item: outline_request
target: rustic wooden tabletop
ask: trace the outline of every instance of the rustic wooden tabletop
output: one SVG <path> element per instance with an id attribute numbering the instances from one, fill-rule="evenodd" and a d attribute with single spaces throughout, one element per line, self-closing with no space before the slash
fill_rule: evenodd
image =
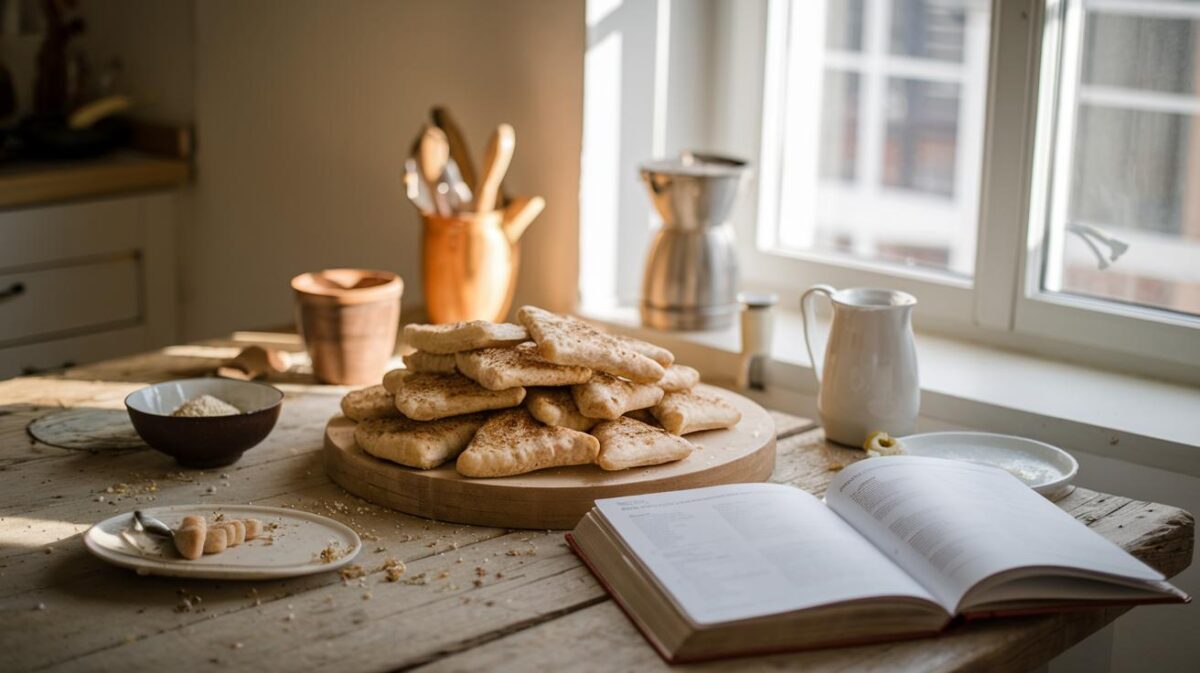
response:
<path id="1" fill-rule="evenodd" d="M 122 398 L 145 383 L 206 373 L 234 348 L 268 335 L 247 335 L 239 342 L 209 342 L 77 368 L 58 376 L 0 381 L 0 670 L 156 671 L 253 669 L 257 671 L 512 670 L 652 670 L 666 667 L 565 545 L 561 532 L 474 527 L 422 520 L 356 500 L 328 481 L 321 464 L 323 428 L 346 389 L 306 384 L 303 374 L 276 383 L 287 393 L 280 422 L 268 440 L 227 469 L 188 471 L 151 449 L 89 450 L 55 448 L 34 440 L 26 431 L 30 421 L 70 408 L 123 411 Z M 351 526 L 363 537 L 362 578 L 330 573 L 291 580 L 241 583 L 145 577 L 102 563 L 85 552 L 79 536 L 94 522 L 142 506 L 208 502 L 261 504 L 299 508 L 330 516 Z M 1114 609 L 975 623 L 934 639 L 712 663 L 706 669 L 1024 671 L 1042 664 L 1123 613 Z M 1057 503 L 1078 519 L 1169 576 L 1190 565 L 1194 537 L 1193 516 L 1177 508 L 1077 488 Z M 855 460 L 855 452 L 827 445 L 813 422 L 777 412 L 778 462 L 772 479 L 821 494 L 838 464 Z M 394 582 L 382 568 L 390 558 L 404 562 L 407 570 Z M 295 337 L 272 336 L 273 345 L 299 350 Z"/>

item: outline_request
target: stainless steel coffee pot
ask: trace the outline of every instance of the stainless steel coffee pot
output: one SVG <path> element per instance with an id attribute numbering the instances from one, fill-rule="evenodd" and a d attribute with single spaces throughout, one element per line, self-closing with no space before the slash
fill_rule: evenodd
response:
<path id="1" fill-rule="evenodd" d="M 740 308 L 737 301 L 738 271 L 731 216 L 747 167 L 746 161 L 713 155 L 684 152 L 679 159 L 651 162 L 641 166 L 641 175 L 648 188 L 653 204 L 663 223 L 650 245 L 642 285 L 641 314 L 643 325 L 662 329 L 704 330 L 728 327 Z"/>

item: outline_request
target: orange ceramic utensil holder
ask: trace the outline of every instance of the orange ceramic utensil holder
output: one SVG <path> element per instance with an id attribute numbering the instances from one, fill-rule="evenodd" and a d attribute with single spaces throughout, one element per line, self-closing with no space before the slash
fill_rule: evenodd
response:
<path id="1" fill-rule="evenodd" d="M 503 321 L 512 304 L 519 264 L 519 239 L 524 230 L 544 207 L 544 201 L 539 197 L 515 199 L 506 209 L 475 213 L 460 213 L 450 216 L 423 214 L 423 278 L 427 310 L 432 323 L 445 323 L 472 320 Z"/>

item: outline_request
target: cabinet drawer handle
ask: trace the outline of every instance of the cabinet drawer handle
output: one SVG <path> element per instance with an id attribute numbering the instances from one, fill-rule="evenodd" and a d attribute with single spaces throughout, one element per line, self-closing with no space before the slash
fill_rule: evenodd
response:
<path id="1" fill-rule="evenodd" d="M 0 301 L 10 299 L 22 295 L 26 289 L 23 283 L 19 282 L 15 282 L 6 289 L 0 291 Z"/>

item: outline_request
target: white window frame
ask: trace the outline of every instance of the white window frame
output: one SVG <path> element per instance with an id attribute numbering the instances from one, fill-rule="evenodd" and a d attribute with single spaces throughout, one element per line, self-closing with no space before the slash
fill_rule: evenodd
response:
<path id="1" fill-rule="evenodd" d="M 1027 252 L 1014 307 L 1013 329 L 1020 333 L 1082 343 L 1092 347 L 1145 358 L 1164 359 L 1195 367 L 1200 361 L 1200 320 L 1164 311 L 1067 294 L 1044 292 L 1041 287 L 1047 259 L 1056 259 L 1060 253 L 1045 250 L 1056 243 L 1046 235 L 1051 217 L 1065 217 L 1065 199 L 1066 189 L 1048 190 L 1053 180 L 1068 180 L 1069 169 L 1051 170 L 1055 162 L 1069 161 L 1071 136 L 1065 128 L 1072 121 L 1058 118 L 1060 105 L 1055 96 L 1046 96 L 1036 106 L 1038 135 L 1034 140 L 1035 161 L 1031 164 L 1028 183 L 1042 187 L 1031 192 L 1026 240 Z M 1158 16 L 1200 19 L 1200 4 L 1161 0 L 1050 0 L 1040 18 L 1042 47 L 1038 73 L 1039 91 L 1057 92 L 1060 73 L 1075 70 L 1082 37 L 1085 4 L 1093 9 L 1130 10 L 1146 16 L 1148 7 Z M 1077 85 L 1076 76 L 1061 77 L 1062 82 Z"/>
<path id="2" fill-rule="evenodd" d="M 757 197 L 741 216 L 742 229 L 738 233 L 747 284 L 777 292 L 791 305 L 810 284 L 823 282 L 839 286 L 889 286 L 916 294 L 922 303 L 915 317 L 919 326 L 983 341 L 1077 359 L 1115 368 L 1200 383 L 1200 320 L 1168 312 L 1041 290 L 1046 227 L 1050 203 L 1049 179 L 1054 151 L 1056 102 L 1051 95 L 1039 99 L 1038 91 L 1054 92 L 1062 64 L 1059 21 L 1081 21 L 1076 0 L 993 0 L 987 99 L 975 274 L 972 281 L 912 268 L 892 267 L 819 252 L 780 250 L 776 226 L 762 226 L 776 221 L 780 154 L 788 150 L 780 118 L 788 85 L 778 50 L 787 48 L 787 0 L 769 0 L 759 35 L 743 24 L 743 35 L 732 35 L 727 42 L 730 51 L 758 42 L 767 44 L 759 90 L 744 83 L 737 101 L 761 100 L 762 127 L 724 133 L 744 148 L 757 130 Z M 1142 0 L 1156 3 L 1162 11 L 1195 12 L 1196 7 L 1168 0 Z M 1087 0 L 1091 3 L 1129 4 L 1128 0 Z M 726 77 L 746 79 L 748 71 L 725 73 Z"/>
<path id="3" fill-rule="evenodd" d="M 1044 217 L 1048 203 L 1046 172 L 1052 153 L 1053 100 L 1038 100 L 1036 83 L 1049 82 L 1059 68 L 1056 18 L 1067 0 L 992 0 L 991 18 L 978 210 L 975 274 L 971 280 L 911 267 L 888 266 L 812 251 L 782 251 L 776 244 L 777 227 L 757 224 L 775 221 L 783 140 L 780 136 L 781 97 L 786 95 L 782 59 L 766 57 L 786 39 L 786 0 L 715 0 L 703 3 L 675 0 L 588 0 L 588 38 L 581 195 L 581 294 L 584 308 L 635 303 L 644 253 L 656 222 L 636 171 L 640 162 L 687 148 L 707 149 L 748 158 L 753 167 L 734 216 L 744 287 L 778 292 L 784 309 L 796 310 L 801 291 L 819 282 L 840 286 L 884 286 L 911 292 L 921 301 L 914 318 L 919 329 L 1121 371 L 1200 384 L 1200 321 L 1167 313 L 1040 291 Z M 1171 11 L 1193 0 L 1086 0 L 1144 8 L 1148 2 Z M 620 58 L 605 61 L 615 45 Z"/>

